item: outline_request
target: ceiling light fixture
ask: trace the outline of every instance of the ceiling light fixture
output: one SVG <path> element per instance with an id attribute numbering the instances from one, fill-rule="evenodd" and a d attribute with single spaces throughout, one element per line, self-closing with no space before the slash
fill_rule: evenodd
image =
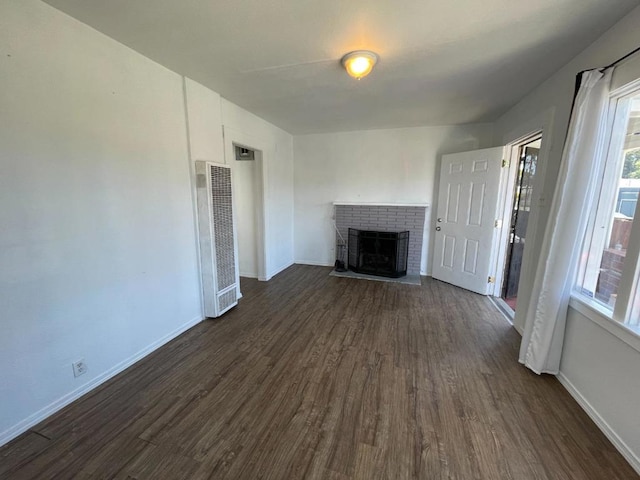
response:
<path id="1" fill-rule="evenodd" d="M 359 50 L 348 53 L 342 57 L 341 62 L 347 72 L 350 76 L 359 80 L 369 74 L 378 60 L 378 55 L 373 52 L 365 50 Z"/>

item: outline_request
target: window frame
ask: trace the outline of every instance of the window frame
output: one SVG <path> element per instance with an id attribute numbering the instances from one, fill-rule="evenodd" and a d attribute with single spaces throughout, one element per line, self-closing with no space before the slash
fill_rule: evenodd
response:
<path id="1" fill-rule="evenodd" d="M 594 271 L 599 271 L 602 255 L 610 236 L 617 188 L 621 172 L 620 155 L 623 150 L 629 115 L 630 98 L 640 97 L 640 77 L 634 81 L 612 91 L 610 95 L 609 114 L 610 120 L 607 125 L 606 151 L 598 175 L 599 181 L 594 191 L 597 206 L 590 212 L 586 232 L 583 240 L 570 303 L 572 307 L 619 337 L 640 352 L 640 291 L 640 201 L 636 206 L 631 230 L 615 306 L 611 308 L 587 294 L 588 289 L 584 287 L 585 283 L 594 283 Z"/>

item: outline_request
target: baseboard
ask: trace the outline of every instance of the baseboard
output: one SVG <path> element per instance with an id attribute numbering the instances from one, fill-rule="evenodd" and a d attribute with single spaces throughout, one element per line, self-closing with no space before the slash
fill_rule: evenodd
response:
<path id="1" fill-rule="evenodd" d="M 292 259 L 291 261 L 286 263 L 281 266 L 276 268 L 270 272 L 267 276 L 266 281 L 270 280 L 272 278 L 285 270 L 293 265 L 294 265 L 294 261 Z"/>
<path id="2" fill-rule="evenodd" d="M 149 354 L 175 338 L 203 320 L 205 319 L 200 316 L 194 318 L 158 340 L 91 380 L 87 383 L 61 397 L 45 407 L 1 433 L 0 434 L 0 446 L 2 446 L 55 413 L 108 380 L 120 373 Z"/>
<path id="3" fill-rule="evenodd" d="M 297 264 L 304 265 L 319 266 L 328 267 L 332 267 L 336 264 L 334 263 L 327 263 L 314 261 L 306 260 L 295 260 L 294 263 Z"/>
<path id="4" fill-rule="evenodd" d="M 617 434 L 601 416 L 589 402 L 576 388 L 566 376 L 560 371 L 557 376 L 558 380 L 594 422 L 638 474 L 640 474 L 640 459 Z"/>
<path id="5" fill-rule="evenodd" d="M 510 308 L 502 298 L 489 295 L 487 298 L 489 299 L 507 322 L 512 326 L 514 326 L 513 319 L 513 313 L 510 314 Z"/>

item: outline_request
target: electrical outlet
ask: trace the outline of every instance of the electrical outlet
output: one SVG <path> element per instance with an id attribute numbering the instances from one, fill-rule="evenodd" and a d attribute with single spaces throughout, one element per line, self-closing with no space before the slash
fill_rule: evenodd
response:
<path id="1" fill-rule="evenodd" d="M 72 365 L 74 377 L 78 377 L 86 373 L 87 369 L 87 366 L 84 359 L 80 359 L 80 360 L 73 362 Z"/>

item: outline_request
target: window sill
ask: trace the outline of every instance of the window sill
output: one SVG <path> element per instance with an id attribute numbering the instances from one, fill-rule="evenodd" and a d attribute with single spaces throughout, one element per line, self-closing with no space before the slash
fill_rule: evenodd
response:
<path id="1" fill-rule="evenodd" d="M 597 303 L 579 295 L 572 295 L 569 302 L 569 306 L 589 319 L 599 326 L 618 338 L 640 353 L 640 326 L 632 326 L 620 323 L 611 318 L 612 313 Z"/>

